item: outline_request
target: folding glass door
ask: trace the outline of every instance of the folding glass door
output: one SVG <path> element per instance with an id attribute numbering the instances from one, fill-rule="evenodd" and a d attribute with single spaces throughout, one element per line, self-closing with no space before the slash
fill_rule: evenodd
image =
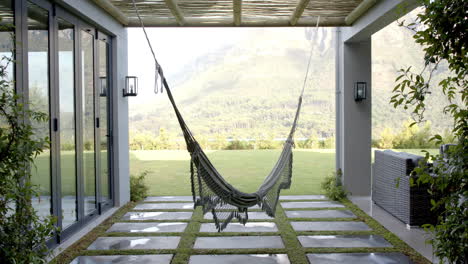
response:
<path id="1" fill-rule="evenodd" d="M 110 175 L 111 149 L 110 132 L 111 124 L 111 119 L 109 118 L 110 108 L 110 100 L 109 100 L 111 92 L 109 89 L 111 86 L 110 79 L 111 81 L 109 68 L 110 64 L 110 58 L 109 54 L 110 50 L 110 38 L 106 35 L 98 31 L 98 65 L 99 85 L 98 83 L 99 91 L 99 106 L 98 113 L 99 119 L 98 119 L 100 134 L 99 146 L 100 150 L 98 154 L 100 163 L 100 207 L 108 207 L 112 206 L 112 189 Z"/>
<path id="2" fill-rule="evenodd" d="M 78 182 L 77 178 L 78 172 L 77 167 L 77 147 L 76 102 L 77 98 L 76 93 L 76 81 L 75 77 L 76 67 L 76 49 L 77 45 L 76 40 L 76 25 L 73 20 L 69 18 L 64 14 L 57 12 L 56 24 L 57 26 L 57 52 L 56 61 L 58 66 L 57 69 L 58 87 L 57 91 L 58 95 L 59 127 L 60 151 L 59 155 L 60 163 L 60 179 L 61 209 L 60 207 L 61 216 L 60 220 L 62 229 L 65 230 L 78 221 Z"/>
<path id="3" fill-rule="evenodd" d="M 11 79 L 14 73 L 17 92 L 23 93 L 30 109 L 46 113 L 49 117 L 49 122 L 32 124 L 36 129 L 36 137 L 50 139 L 50 144 L 45 151 L 34 160 L 34 164 L 31 168 L 33 183 L 39 187 L 40 197 L 33 199 L 32 204 L 41 216 L 55 215 L 61 231 L 52 243 L 60 242 L 61 237 L 66 236 L 78 229 L 95 215 L 100 214 L 103 208 L 113 206 L 111 167 L 111 123 L 110 104 L 111 92 L 110 49 L 111 41 L 109 37 L 57 6 L 46 0 L 20 0 L 12 1 L 0 0 L 0 14 L 9 14 L 8 21 L 15 24 L 17 48 L 16 60 L 23 62 L 14 64 L 15 71 L 11 70 Z M 7 41 L 6 37 L 13 29 L 0 28 L 0 55 L 8 54 L 15 43 L 11 40 Z"/>

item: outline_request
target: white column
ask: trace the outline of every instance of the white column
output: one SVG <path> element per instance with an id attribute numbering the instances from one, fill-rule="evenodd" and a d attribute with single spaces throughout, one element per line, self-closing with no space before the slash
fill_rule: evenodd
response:
<path id="1" fill-rule="evenodd" d="M 353 195 L 366 196 L 370 195 L 371 189 L 371 133 L 372 125 L 371 121 L 372 105 L 371 66 L 371 35 L 412 10 L 420 3 L 416 0 L 387 0 L 379 1 L 350 27 L 338 28 L 336 63 L 337 86 L 336 101 L 336 132 L 337 136 L 336 145 L 336 166 L 343 171 L 343 181 L 346 188 Z M 354 102 L 354 82 L 367 82 L 367 99 L 360 102 Z"/>
<path id="2" fill-rule="evenodd" d="M 339 38 L 338 49 L 338 68 L 337 70 L 339 78 L 337 98 L 338 98 L 337 111 L 337 131 L 338 141 L 337 152 L 338 168 L 342 170 L 343 174 L 343 182 L 346 189 L 353 195 L 365 196 L 370 195 L 371 179 L 371 131 L 372 127 L 371 116 L 372 111 L 371 62 L 371 42 L 370 37 L 367 40 L 349 43 L 344 42 Z M 357 103 L 354 99 L 354 84 L 357 82 L 367 82 L 367 98 Z"/>
<path id="3" fill-rule="evenodd" d="M 114 179 L 114 193 L 115 197 L 114 201 L 116 206 L 121 206 L 126 204 L 130 199 L 129 159 L 129 141 L 128 106 L 128 97 L 122 97 L 122 91 L 124 87 L 128 69 L 128 56 L 127 31 L 126 29 L 116 38 L 116 42 L 113 48 L 113 54 L 116 61 L 113 62 L 114 72 L 116 72 L 113 97 L 113 122 L 113 137 L 114 146 L 113 144 L 114 155 L 113 159 Z"/>

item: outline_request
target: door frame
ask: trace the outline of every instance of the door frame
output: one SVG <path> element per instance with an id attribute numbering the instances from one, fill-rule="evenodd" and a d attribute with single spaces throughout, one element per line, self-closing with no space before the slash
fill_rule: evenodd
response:
<path id="1" fill-rule="evenodd" d="M 113 56 L 113 45 L 115 37 L 104 29 L 95 24 L 90 24 L 84 21 L 79 15 L 69 11 L 63 6 L 52 1 L 44 0 L 11 0 L 14 17 L 15 49 L 14 60 L 24 62 L 14 64 L 15 91 L 23 97 L 23 102 L 27 107 L 29 89 L 28 32 L 28 1 L 48 11 L 48 75 L 49 133 L 51 143 L 50 148 L 50 176 L 51 214 L 57 218 L 56 226 L 61 228 L 62 224 L 61 214 L 62 206 L 60 150 L 60 102 L 58 50 L 58 17 L 74 25 L 74 73 L 75 147 L 76 154 L 75 159 L 77 215 L 77 221 L 63 230 L 58 231 L 46 244 L 50 247 L 54 247 L 66 238 L 75 233 L 92 220 L 110 208 L 114 206 L 115 200 L 113 161 L 114 154 L 113 149 L 113 80 L 114 73 Z M 83 158 L 82 117 L 83 113 L 82 102 L 81 58 L 80 54 L 82 30 L 87 30 L 93 35 L 94 97 L 94 128 L 95 150 L 94 155 L 95 167 L 96 209 L 89 215 L 84 215 L 84 189 Z M 105 41 L 108 46 L 107 70 L 109 75 L 108 80 L 107 108 L 108 114 L 108 166 L 110 199 L 101 205 L 100 201 L 101 184 L 100 169 L 101 163 L 97 156 L 100 151 L 100 132 L 96 122 L 99 115 L 98 70 L 98 41 Z"/>

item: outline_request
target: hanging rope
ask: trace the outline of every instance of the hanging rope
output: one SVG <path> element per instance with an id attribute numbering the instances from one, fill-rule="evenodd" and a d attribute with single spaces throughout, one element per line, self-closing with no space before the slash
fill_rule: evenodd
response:
<path id="1" fill-rule="evenodd" d="M 159 90 L 158 87 L 158 79 L 160 79 L 159 84 L 160 82 L 160 88 L 161 94 L 163 91 L 163 81 L 164 77 L 163 70 L 157 59 L 151 43 L 147 34 L 146 29 L 140 15 L 139 9 L 137 8 L 135 0 L 132 0 L 135 11 L 146 39 L 154 60 L 155 64 L 155 76 L 154 91 L 157 95 Z"/>
<path id="2" fill-rule="evenodd" d="M 313 52 L 313 49 L 311 44 L 311 47 L 308 60 L 307 68 L 303 83 L 303 85 L 301 93 L 301 98 L 304 92 L 307 81 L 308 78 L 310 65 Z M 320 16 L 318 16 L 318 17 L 315 29 L 316 29 L 316 33 L 317 35 L 320 20 Z M 311 39 L 313 39 L 312 37 Z"/>

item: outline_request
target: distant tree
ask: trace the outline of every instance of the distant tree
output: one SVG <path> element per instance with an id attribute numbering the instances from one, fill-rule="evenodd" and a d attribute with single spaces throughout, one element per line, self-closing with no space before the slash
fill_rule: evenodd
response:
<path id="1" fill-rule="evenodd" d="M 391 129 L 387 127 L 386 129 L 385 127 L 380 136 L 380 139 L 378 140 L 377 147 L 383 149 L 391 149 L 395 146 L 393 146 L 395 138 L 395 136 Z"/>
<path id="2" fill-rule="evenodd" d="M 170 147 L 170 142 L 169 136 L 165 128 L 160 128 L 159 132 L 159 136 L 157 138 L 157 149 L 169 149 Z"/>

